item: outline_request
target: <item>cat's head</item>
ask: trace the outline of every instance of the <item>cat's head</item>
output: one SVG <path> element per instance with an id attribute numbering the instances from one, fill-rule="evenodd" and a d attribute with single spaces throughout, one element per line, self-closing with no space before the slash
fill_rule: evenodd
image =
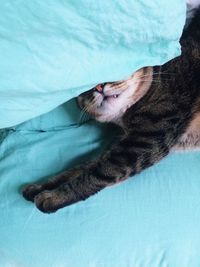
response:
<path id="1" fill-rule="evenodd" d="M 78 102 L 80 107 L 94 118 L 99 121 L 104 122 L 112 122 L 117 123 L 123 115 L 127 109 L 138 101 L 148 90 L 151 84 L 152 80 L 152 74 L 153 72 L 152 67 L 144 67 L 134 73 L 127 79 L 116 82 L 109 82 L 102 84 L 98 85 L 92 89 L 82 94 L 78 98 Z"/>

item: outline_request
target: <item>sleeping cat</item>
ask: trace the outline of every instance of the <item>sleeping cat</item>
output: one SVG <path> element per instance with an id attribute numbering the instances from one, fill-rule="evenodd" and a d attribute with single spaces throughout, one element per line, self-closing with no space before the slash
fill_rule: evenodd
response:
<path id="1" fill-rule="evenodd" d="M 198 12 L 188 28 L 184 33 L 181 39 L 182 51 L 182 55 L 161 66 L 149 67 L 143 68 L 132 75 L 129 79 L 111 83 L 107 83 L 98 85 L 90 91 L 81 95 L 78 101 L 81 107 L 91 114 L 95 119 L 104 122 L 111 122 L 120 126 L 124 132 L 116 142 L 96 160 L 84 164 L 63 173 L 57 176 L 43 184 L 34 184 L 26 186 L 23 191 L 23 195 L 27 200 L 34 201 L 37 207 L 42 211 L 47 213 L 54 212 L 61 208 L 88 198 L 106 187 L 120 182 L 136 174 L 158 162 L 169 153 L 172 149 L 182 147 L 186 148 L 191 147 L 197 147 L 200 143 L 200 12 Z"/>

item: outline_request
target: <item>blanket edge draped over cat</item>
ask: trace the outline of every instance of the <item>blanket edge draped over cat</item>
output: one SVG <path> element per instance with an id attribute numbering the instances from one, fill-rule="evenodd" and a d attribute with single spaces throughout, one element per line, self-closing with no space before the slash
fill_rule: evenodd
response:
<path id="1" fill-rule="evenodd" d="M 185 3 L 181 0 L 130 1 L 130 0 L 117 3 L 113 0 L 105 2 L 99 1 L 57 1 L 53 3 L 48 0 L 44 2 L 38 1 L 28 1 L 22 0 L 19 5 L 11 1 L 1 2 L 0 7 L 1 12 L 0 21 L 0 116 L 0 128 L 12 127 L 39 115 L 43 114 L 101 82 L 112 81 L 127 77 L 134 71 L 144 66 L 160 65 L 180 54 L 179 38 L 181 35 L 185 20 Z"/>

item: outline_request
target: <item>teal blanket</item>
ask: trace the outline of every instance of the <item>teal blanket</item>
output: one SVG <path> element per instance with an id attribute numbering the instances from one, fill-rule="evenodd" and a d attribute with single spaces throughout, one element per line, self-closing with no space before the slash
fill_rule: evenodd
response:
<path id="1" fill-rule="evenodd" d="M 185 18 L 185 5 L 183 0 L 142 0 L 138 1 L 124 0 L 44 0 L 8 0 L 0 2 L 0 128 L 10 127 L 0 131 L 0 267 L 178 267 L 200 267 L 200 248 L 200 189 L 199 168 L 200 152 L 192 152 L 184 154 L 174 153 L 158 164 L 121 184 L 104 190 L 85 201 L 60 210 L 56 213 L 49 215 L 41 213 L 33 204 L 24 200 L 21 195 L 21 189 L 24 184 L 45 179 L 90 158 L 94 158 L 111 142 L 116 130 L 108 125 L 99 124 L 93 121 L 80 122 L 80 111 L 74 99 L 60 106 L 59 105 L 100 82 L 117 80 L 125 77 L 142 66 L 160 64 L 180 54 L 179 38 L 181 34 Z"/>
<path id="2" fill-rule="evenodd" d="M 0 149 L 0 213 L 0 267 L 168 267 L 200 267 L 199 253 L 200 249 L 200 177 L 199 172 L 200 152 L 172 154 L 160 163 L 123 183 L 106 189 L 86 201 L 70 206 L 50 215 L 42 213 L 30 202 L 25 201 L 20 194 L 21 187 L 26 183 L 44 179 L 85 160 L 97 156 L 101 149 L 105 148 L 112 139 L 111 128 L 105 125 L 100 125 L 92 121 L 79 125 L 79 111 L 74 100 L 47 114 L 15 128 L 15 130 L 10 130 Z"/>
<path id="3" fill-rule="evenodd" d="M 161 64 L 180 54 L 179 38 L 182 31 L 185 19 L 185 5 L 183 0 L 143 0 L 139 1 L 123 0 L 55 0 L 32 0 L 7 0 L 0 3 L 0 122 L 0 128 L 10 127 L 49 111 L 96 84 L 101 82 L 118 80 L 128 76 L 137 69 L 143 66 Z"/>

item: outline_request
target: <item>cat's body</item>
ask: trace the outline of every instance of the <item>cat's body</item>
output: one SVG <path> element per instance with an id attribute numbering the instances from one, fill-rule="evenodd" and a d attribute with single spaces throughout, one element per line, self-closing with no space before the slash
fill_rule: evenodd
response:
<path id="1" fill-rule="evenodd" d="M 137 72 L 128 79 L 117 83 L 107 83 L 103 85 L 98 85 L 95 90 L 89 92 L 83 95 L 79 98 L 79 102 L 82 107 L 87 109 L 97 120 L 114 122 L 124 129 L 124 133 L 116 143 L 98 159 L 87 164 L 84 164 L 67 172 L 61 174 L 44 184 L 40 185 L 33 184 L 26 187 L 23 192 L 24 197 L 29 200 L 34 201 L 39 209 L 44 212 L 53 212 L 60 208 L 85 199 L 96 193 L 107 186 L 118 183 L 152 165 L 159 161 L 169 153 L 172 149 L 182 147 L 197 147 L 200 143 L 200 33 L 200 11 L 195 18 L 184 34 L 181 40 L 182 52 L 181 56 L 161 66 L 145 68 Z"/>

